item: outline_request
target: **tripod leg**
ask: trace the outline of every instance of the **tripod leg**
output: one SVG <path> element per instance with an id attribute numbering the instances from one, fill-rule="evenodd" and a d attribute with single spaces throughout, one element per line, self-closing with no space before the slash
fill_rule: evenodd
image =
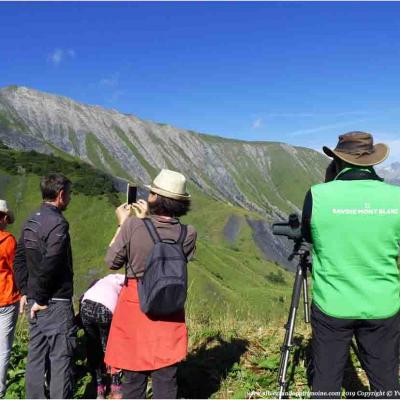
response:
<path id="1" fill-rule="evenodd" d="M 281 348 L 281 355 L 279 373 L 278 383 L 280 388 L 279 391 L 279 399 L 282 399 L 285 394 L 287 390 L 287 383 L 286 378 L 290 354 L 291 349 L 293 345 L 292 342 L 295 324 L 296 316 L 298 308 L 301 291 L 303 284 L 304 279 L 303 274 L 303 269 L 300 263 L 297 268 L 296 276 L 293 289 L 291 302 L 288 320 L 285 326 L 286 331 L 285 334 L 284 342 Z"/>
<path id="2" fill-rule="evenodd" d="M 310 311 L 309 304 L 308 293 L 307 278 L 306 271 L 304 271 L 303 274 L 303 297 L 304 311 L 304 315 L 305 323 L 310 323 L 310 314 L 309 309 Z"/>

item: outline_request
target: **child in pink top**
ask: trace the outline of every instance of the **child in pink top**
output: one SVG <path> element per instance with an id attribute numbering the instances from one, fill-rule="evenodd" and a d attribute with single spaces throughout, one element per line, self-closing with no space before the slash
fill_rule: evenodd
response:
<path id="1" fill-rule="evenodd" d="M 95 302 L 99 303 L 103 305 L 107 308 L 113 313 L 118 299 L 119 294 L 124 283 L 125 275 L 121 274 L 110 274 L 98 280 L 85 292 L 81 301 L 89 300 Z"/>
<path id="2" fill-rule="evenodd" d="M 106 369 L 104 363 L 104 355 L 113 314 L 119 295 L 125 280 L 125 276 L 121 274 L 111 274 L 94 282 L 84 294 L 81 301 L 80 316 L 87 339 L 87 356 L 88 364 L 96 380 L 97 386 L 97 398 L 105 398 L 106 387 L 102 376 L 106 374 Z M 112 385 L 118 385 L 118 374 L 112 377 Z M 111 387 L 113 392 L 117 391 L 116 388 Z"/>

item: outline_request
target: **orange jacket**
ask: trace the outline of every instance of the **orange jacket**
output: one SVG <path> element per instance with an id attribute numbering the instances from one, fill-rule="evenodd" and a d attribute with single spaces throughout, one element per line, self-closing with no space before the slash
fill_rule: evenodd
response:
<path id="1" fill-rule="evenodd" d="M 6 231 L 0 231 L 0 307 L 12 304 L 16 302 L 20 299 L 20 295 L 14 280 L 13 265 L 16 247 L 16 241 L 13 235 Z"/>

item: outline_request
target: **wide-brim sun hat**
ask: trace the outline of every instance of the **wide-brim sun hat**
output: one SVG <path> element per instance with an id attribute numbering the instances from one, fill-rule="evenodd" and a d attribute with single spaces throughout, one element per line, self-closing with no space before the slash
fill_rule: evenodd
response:
<path id="1" fill-rule="evenodd" d="M 158 194 L 162 196 L 176 200 L 187 200 L 191 198 L 190 194 L 187 193 L 186 188 L 186 179 L 184 175 L 178 172 L 166 169 L 162 169 L 160 173 L 156 177 L 151 185 L 144 185 L 152 192 Z"/>
<path id="2" fill-rule="evenodd" d="M 379 164 L 385 160 L 386 160 L 390 152 L 389 148 L 386 144 L 380 143 L 374 144 L 372 135 L 366 132 L 354 131 L 339 136 L 339 141 L 334 151 L 326 146 L 323 146 L 323 150 L 326 155 L 333 158 L 335 156 L 344 161 L 353 165 L 360 166 L 371 166 Z"/>
<path id="3" fill-rule="evenodd" d="M 7 204 L 6 200 L 1 200 L 0 198 L 0 212 L 5 214 L 8 216 L 9 220 L 8 224 L 10 224 L 14 223 L 15 220 L 13 212 L 9 209 Z"/>

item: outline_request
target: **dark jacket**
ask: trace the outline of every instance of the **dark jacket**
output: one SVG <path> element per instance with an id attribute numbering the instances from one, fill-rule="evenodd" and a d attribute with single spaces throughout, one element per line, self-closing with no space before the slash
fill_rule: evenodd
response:
<path id="1" fill-rule="evenodd" d="M 58 208 L 48 203 L 43 203 L 41 207 L 29 217 L 24 224 L 21 236 L 18 242 L 14 264 L 14 272 L 17 285 L 21 292 L 41 305 L 46 305 L 50 298 L 71 298 L 73 294 L 73 278 L 72 257 L 69 230 L 69 225 Z"/>

